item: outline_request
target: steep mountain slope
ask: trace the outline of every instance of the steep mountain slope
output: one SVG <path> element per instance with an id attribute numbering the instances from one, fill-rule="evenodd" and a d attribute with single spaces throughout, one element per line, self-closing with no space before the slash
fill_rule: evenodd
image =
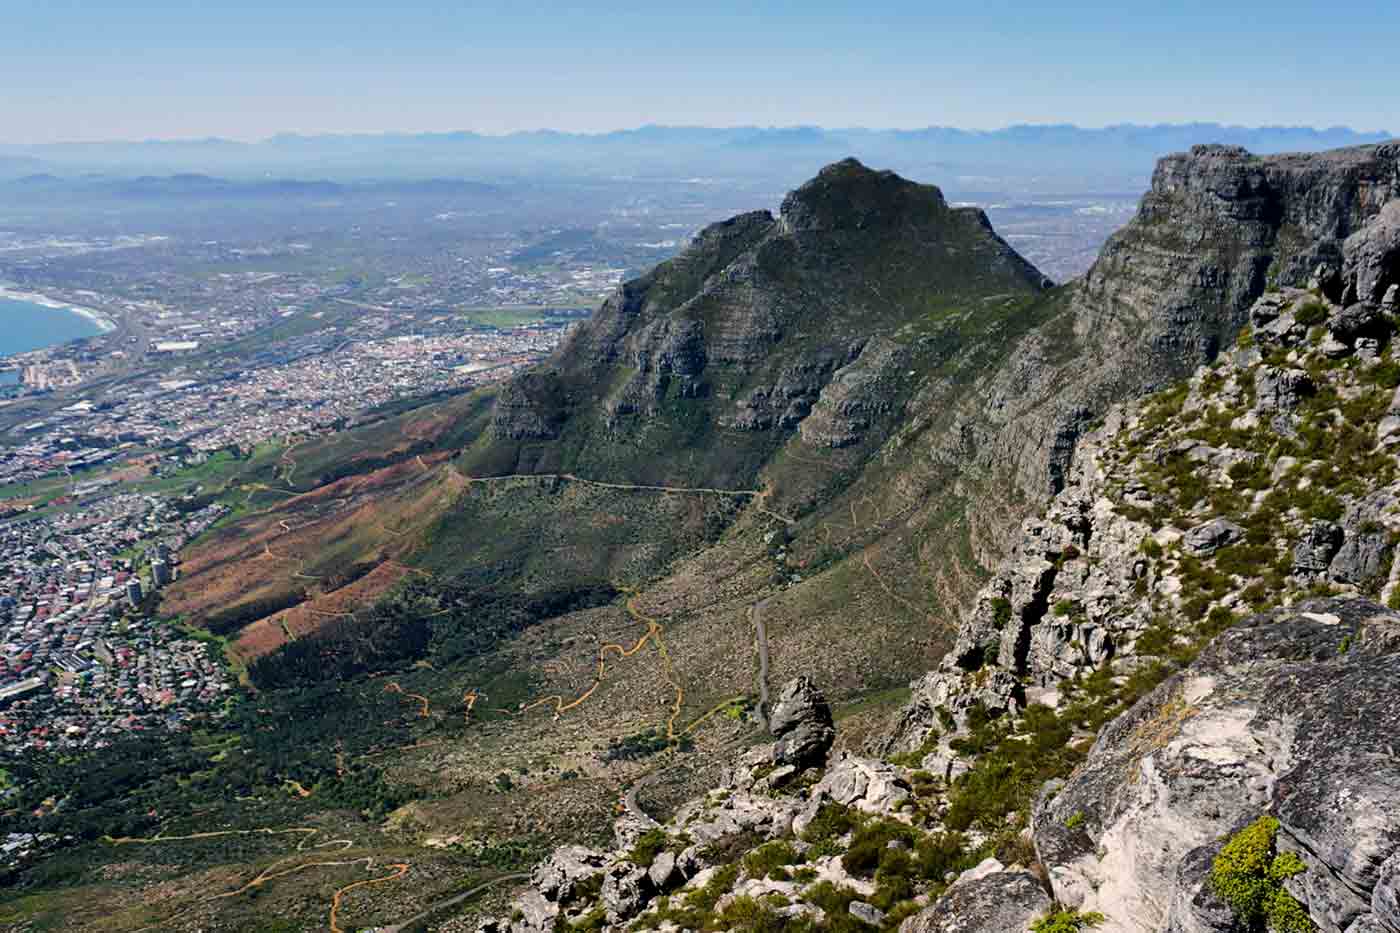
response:
<path id="1" fill-rule="evenodd" d="M 663 826 L 620 819 L 613 851 L 565 850 L 539 868 L 511 917 L 482 927 L 524 933 L 569 925 L 622 929 L 899 929 L 902 933 L 1049 930 L 1197 931 L 1270 930 L 1367 933 L 1400 930 L 1400 789 L 1394 751 L 1400 730 L 1395 708 L 1400 616 L 1366 597 L 1400 602 L 1400 353 L 1393 339 L 1400 310 L 1400 227 L 1393 223 L 1396 199 L 1348 238 L 1316 290 L 1271 289 L 1245 310 L 1251 327 L 1213 364 L 1149 399 L 1116 407 L 1083 440 L 1050 508 L 1024 521 L 1013 553 L 972 602 L 945 663 L 915 684 L 913 701 L 878 750 L 889 760 L 831 753 L 830 714 L 810 683 L 799 679 L 783 690 L 770 722 L 777 743 L 745 752 L 720 788 L 684 806 Z"/>
<path id="2" fill-rule="evenodd" d="M 245 519 L 206 546 L 229 546 L 239 526 L 264 536 L 233 578 L 243 592 L 328 591 L 304 610 L 260 625 L 304 636 L 262 661 L 265 704 L 328 680 L 346 708 L 275 771 L 277 777 L 332 789 L 350 780 L 411 799 L 385 831 L 412 853 L 415 870 L 438 870 L 471 847 L 537 833 L 534 838 L 595 839 L 634 780 L 647 807 L 681 801 L 712 780 L 768 709 L 754 709 L 769 687 L 805 672 L 828 693 L 841 728 L 837 744 L 856 749 L 874 720 L 907 695 L 896 687 L 939 663 L 958 641 L 962 611 L 1050 491 L 1074 483 L 1076 441 L 1111 402 L 1165 384 L 1228 344 L 1272 280 L 1299 287 L 1326 261 L 1317 284 L 1342 305 L 1392 282 L 1383 199 L 1395 191 L 1398 148 L 1381 146 L 1311 158 L 1259 159 L 1211 147 L 1165 161 L 1139 215 L 1085 280 L 1050 290 L 969 211 L 948 210 L 936 192 L 847 162 L 794 193 L 779 218 L 750 214 L 707 231 L 687 254 L 624 288 L 547 366 L 489 394 L 414 415 L 441 425 L 354 451 L 347 437 L 304 445 L 286 487 L 305 494 Z M 950 713 L 964 749 L 993 753 L 964 785 L 1006 788 L 990 804 L 964 794 L 948 832 L 965 831 L 956 846 L 935 829 L 908 842 L 939 876 L 985 851 L 1024 862 L 1027 792 L 1074 763 L 1081 740 L 1153 683 L 1147 676 L 1106 684 L 1089 676 L 1066 712 L 1028 714 L 1038 740 L 1025 756 L 1005 715 Z M 1015 628 L 1009 668 L 992 664 L 992 638 L 959 645 L 950 676 L 987 691 L 986 714 L 1019 676 L 1031 642 L 1054 658 L 1070 649 L 1012 625 L 995 596 L 979 601 L 1001 634 Z M 850 758 L 829 787 L 833 800 L 908 782 L 929 813 L 956 803 L 933 773 L 891 772 L 871 759 Z M 357 605 L 359 590 L 330 585 L 391 563 L 405 578 L 378 606 Z M 942 752 L 911 716 L 893 748 L 920 759 Z M 731 789 L 749 800 L 777 789 L 764 764 Z M 1048 594 L 1035 590 L 1016 618 L 1045 618 Z M 818 841 L 827 860 L 844 850 L 831 831 Z M 372 736 L 345 735 L 344 721 L 374 725 Z"/>
<path id="3" fill-rule="evenodd" d="M 949 209 L 938 192 L 848 161 L 834 165 L 787 198 L 779 218 L 756 212 L 710 228 L 683 255 L 620 289 L 547 365 L 504 386 L 486 419 L 477 405 L 453 435 L 477 438 L 454 464 L 469 485 L 417 545 L 407 563 L 480 586 L 528 591 L 649 582 L 672 567 L 682 599 L 691 574 L 674 562 L 720 540 L 719 562 L 737 551 L 731 527 L 778 533 L 782 559 L 764 549 L 725 576 L 753 578 L 714 612 L 736 619 L 763 598 L 776 627 L 798 620 L 831 638 L 851 611 L 896 629 L 897 656 L 934 661 L 944 642 L 903 631 L 959 604 L 1007 549 L 1026 505 L 1061 485 L 1076 437 L 1111 401 L 1146 391 L 1210 358 L 1242 326 L 1244 310 L 1269 284 L 1302 285 L 1321 263 L 1339 270 L 1341 242 L 1400 188 L 1395 146 L 1259 159 L 1237 149 L 1205 147 L 1163 161 L 1137 218 L 1111 241 L 1086 280 L 1043 293 L 1041 277 L 993 234 L 977 211 Z"/>

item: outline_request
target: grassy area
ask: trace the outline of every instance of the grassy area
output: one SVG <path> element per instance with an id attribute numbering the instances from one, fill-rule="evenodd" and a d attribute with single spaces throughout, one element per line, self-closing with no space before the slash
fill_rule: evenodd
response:
<path id="1" fill-rule="evenodd" d="M 53 475 L 36 479 L 25 483 L 11 484 L 0 486 L 0 501 L 36 499 L 46 501 L 65 493 L 70 482 L 69 477 L 62 475 Z"/>
<path id="2" fill-rule="evenodd" d="M 511 328 L 549 319 L 544 313 L 546 306 L 500 306 L 496 307 L 484 306 L 459 309 L 457 313 L 471 323 L 479 326 L 503 329 Z"/>

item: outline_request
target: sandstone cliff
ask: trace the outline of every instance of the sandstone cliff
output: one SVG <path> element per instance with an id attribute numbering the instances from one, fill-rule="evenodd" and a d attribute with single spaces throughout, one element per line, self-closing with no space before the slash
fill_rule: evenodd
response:
<path id="1" fill-rule="evenodd" d="M 552 897 L 538 888 L 498 928 L 532 932 L 560 922 L 633 929 L 898 929 L 906 933 L 1084 929 L 1199 932 L 1264 928 L 1352 933 L 1400 932 L 1400 791 L 1396 705 L 1400 615 L 1375 602 L 1400 598 L 1400 360 L 1392 340 L 1400 307 L 1400 228 L 1395 224 L 1397 146 L 1310 157 L 1258 158 L 1211 147 L 1163 163 L 1138 219 L 1112 242 L 1087 280 L 1056 293 L 1056 315 L 1030 331 L 1000 368 L 958 403 L 962 429 L 921 436 L 934 457 L 953 454 L 1024 484 L 1026 519 L 1008 539 L 1007 557 L 961 616 L 951 652 L 921 680 L 896 726 L 863 757 L 841 752 L 821 761 L 830 730 L 808 683 L 790 685 L 773 717 L 779 740 L 744 754 L 722 788 L 684 807 L 665 825 L 619 824 L 619 848 L 591 855 L 602 893 Z M 1029 447 L 992 468 L 1016 436 Z M 1061 357 L 1047 356 L 1055 335 L 1072 342 Z M 1152 386 L 1166 387 L 1151 397 L 1107 406 Z M 994 480 L 952 481 L 986 493 Z M 1047 507 L 1036 505 L 1035 490 L 1055 491 Z M 910 403 L 912 420 L 937 421 Z"/>

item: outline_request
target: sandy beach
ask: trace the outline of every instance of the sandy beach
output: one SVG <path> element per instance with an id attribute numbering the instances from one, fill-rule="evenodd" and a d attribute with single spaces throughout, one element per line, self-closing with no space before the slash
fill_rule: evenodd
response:
<path id="1" fill-rule="evenodd" d="M 0 299 L 7 299 L 21 301 L 40 306 L 75 313 L 90 320 L 104 332 L 115 330 L 117 326 L 110 316 L 101 311 L 76 305 L 65 301 L 56 300 L 43 295 L 0 285 Z"/>

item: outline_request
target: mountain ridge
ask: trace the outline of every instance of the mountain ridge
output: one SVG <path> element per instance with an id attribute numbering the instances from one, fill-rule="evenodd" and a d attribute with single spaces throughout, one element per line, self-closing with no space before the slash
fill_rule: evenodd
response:
<path id="1" fill-rule="evenodd" d="M 868 162 L 890 165 L 909 175 L 945 177 L 963 190 L 985 190 L 988 174 L 1010 183 L 1001 190 L 1082 188 L 1092 178 L 1094 187 L 1139 190 L 1156 158 L 1206 142 L 1230 142 L 1258 151 L 1323 150 L 1390 139 L 1387 131 L 1359 132 L 1345 128 L 1243 127 L 1211 124 L 1123 125 L 1092 129 L 1058 125 L 1023 125 L 988 131 L 938 127 L 907 130 L 735 127 L 646 127 L 592 134 L 528 131 L 497 136 L 469 133 L 283 135 L 252 143 L 229 140 L 0 144 L 0 155 L 30 161 L 12 163 L 15 173 L 114 170 L 139 174 L 197 172 L 255 178 L 269 173 L 336 181 L 382 177 L 466 176 L 494 182 L 525 178 L 590 177 L 687 180 L 700 178 L 742 180 L 789 187 L 814 174 L 822 165 L 853 153 Z"/>
<path id="2" fill-rule="evenodd" d="M 1394 778 L 1395 674 L 1400 658 L 1400 372 L 1393 338 L 1400 313 L 1400 148 L 1381 148 L 1280 164 L 1213 147 L 1167 162 L 1140 218 L 1154 224 L 1163 209 L 1219 224 L 1181 273 L 1183 289 L 1154 298 L 1181 340 L 1142 335 L 1137 380 L 1161 379 L 1163 391 L 1115 404 L 1082 438 L 1047 506 L 1032 505 L 1012 549 L 960 616 L 955 647 L 922 679 L 893 729 L 862 753 L 832 748 L 825 702 L 805 677 L 784 686 L 770 727 L 774 740 L 739 755 L 719 786 L 677 808 L 665 823 L 620 816 L 611 849 L 562 848 L 538 868 L 509 916 L 483 922 L 479 931 L 525 933 L 572 925 L 605 929 L 896 930 L 902 933 L 989 933 L 1033 929 L 1222 933 L 1244 929 L 1370 933 L 1400 929 L 1400 790 Z M 1284 217 L 1308 214 L 1313 237 L 1278 245 Z M 1205 278 L 1193 273 L 1224 258 L 1238 277 Z M 1197 316 L 1181 315 L 1182 295 L 1202 302 Z M 1293 203 L 1266 210 L 1280 192 Z"/>

